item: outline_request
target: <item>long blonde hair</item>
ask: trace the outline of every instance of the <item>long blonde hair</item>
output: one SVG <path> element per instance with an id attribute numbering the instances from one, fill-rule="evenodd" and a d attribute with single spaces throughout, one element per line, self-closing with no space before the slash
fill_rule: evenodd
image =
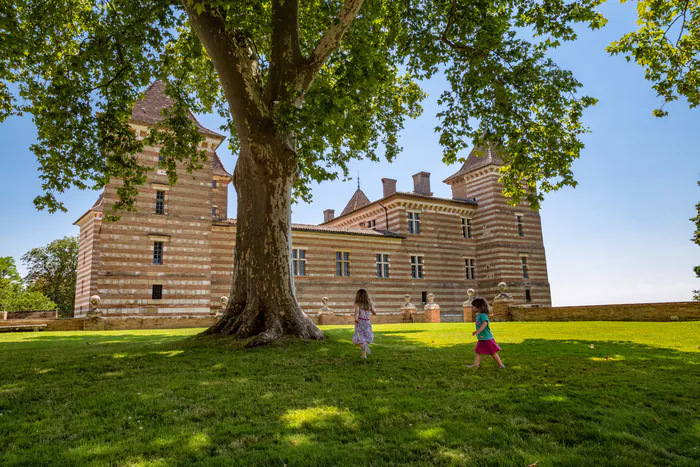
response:
<path id="1" fill-rule="evenodd" d="M 369 312 L 372 308 L 372 302 L 368 293 L 365 289 L 359 289 L 356 294 L 354 305 L 359 307 Z"/>

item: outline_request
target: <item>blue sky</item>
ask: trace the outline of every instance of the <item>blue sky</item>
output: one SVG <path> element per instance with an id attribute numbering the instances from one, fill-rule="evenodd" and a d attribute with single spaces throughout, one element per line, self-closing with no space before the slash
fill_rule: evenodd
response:
<path id="1" fill-rule="evenodd" d="M 571 69 L 584 85 L 584 93 L 599 98 L 599 104 L 584 114 L 584 120 L 593 132 L 583 137 L 586 147 L 573 169 L 579 186 L 548 195 L 541 211 L 553 305 L 650 302 L 690 300 L 692 289 L 700 286 L 691 268 L 700 263 L 700 249 L 690 242 L 695 203 L 700 201 L 700 188 L 696 183 L 700 176 L 700 110 L 690 110 L 684 101 L 666 107 L 671 115 L 664 119 L 653 118 L 650 112 L 661 104 L 640 68 L 619 57 L 611 57 L 604 51 L 607 44 L 636 27 L 634 5 L 611 3 L 601 9 L 610 21 L 602 31 L 581 31 L 579 40 L 556 51 L 553 58 L 563 67 Z M 21 254 L 63 236 L 79 233 L 73 222 L 95 202 L 97 192 L 73 190 L 62 196 L 69 213 L 50 214 L 37 211 L 31 202 L 40 191 L 37 162 L 29 149 L 37 135 L 30 117 L 15 117 L 0 125 L 0 156 L 2 160 L 0 199 L 4 200 L 0 221 L 0 256 L 14 256 L 22 273 Z M 443 165 L 437 135 L 432 130 L 436 126 L 437 98 L 444 84 L 439 78 L 424 85 L 429 95 L 422 118 L 407 123 L 401 141 L 404 151 L 393 164 L 359 161 L 351 165 L 351 174 L 360 173 L 362 189 L 371 200 L 381 197 L 381 177 L 397 178 L 399 190 L 412 191 L 412 175 L 420 171 L 431 172 L 432 189 L 436 196 L 451 197 L 449 187 L 440 182 L 460 167 Z M 322 223 L 324 209 L 342 210 L 356 188 L 356 180 L 344 182 L 326 182 L 313 187 L 314 202 L 293 206 L 294 223 Z M 220 154 L 225 166 L 232 172 L 236 158 L 222 147 Z M 214 116 L 200 116 L 201 123 L 215 130 L 220 124 Z M 230 190 L 231 217 L 235 217 L 235 193 Z"/>

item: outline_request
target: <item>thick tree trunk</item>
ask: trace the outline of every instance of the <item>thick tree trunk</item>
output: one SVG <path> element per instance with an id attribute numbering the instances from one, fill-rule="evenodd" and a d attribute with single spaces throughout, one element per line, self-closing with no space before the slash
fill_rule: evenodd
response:
<path id="1" fill-rule="evenodd" d="M 248 345 L 254 346 L 267 344 L 287 334 L 306 339 L 326 339 L 324 335 L 302 311 L 295 297 L 290 261 L 291 231 L 291 192 L 298 173 L 292 138 L 271 134 L 256 137 L 254 142 L 243 143 L 234 173 L 233 182 L 237 192 L 238 206 L 236 229 L 236 251 L 234 257 L 233 283 L 227 307 L 220 320 L 205 333 L 210 334 L 234 335 L 240 339 L 256 336 Z"/>

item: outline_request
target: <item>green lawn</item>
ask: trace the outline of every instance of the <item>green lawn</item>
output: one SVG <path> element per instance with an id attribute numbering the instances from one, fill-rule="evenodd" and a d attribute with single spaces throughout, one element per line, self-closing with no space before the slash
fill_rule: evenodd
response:
<path id="1" fill-rule="evenodd" d="M 374 355 L 362 363 L 348 327 L 327 327 L 328 342 L 289 342 L 262 349 L 244 349 L 224 339 L 202 341 L 193 330 L 0 334 L 0 465 L 289 465 L 463 465 L 524 466 L 538 461 L 537 466 L 642 465 L 699 466 L 700 456 L 700 323 L 496 323 L 492 325 L 507 370 L 497 370 L 489 357 L 479 370 L 467 370 L 474 348 L 471 324 L 375 325 Z"/>

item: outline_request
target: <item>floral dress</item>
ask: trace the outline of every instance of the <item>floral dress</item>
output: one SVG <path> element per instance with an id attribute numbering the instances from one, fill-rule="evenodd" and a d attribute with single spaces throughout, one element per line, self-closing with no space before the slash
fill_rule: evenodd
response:
<path id="1" fill-rule="evenodd" d="M 358 321 L 355 325 L 355 330 L 352 339 L 353 344 L 361 344 L 365 343 L 369 344 L 373 344 L 373 333 L 370 318 L 370 312 L 360 307 Z"/>

